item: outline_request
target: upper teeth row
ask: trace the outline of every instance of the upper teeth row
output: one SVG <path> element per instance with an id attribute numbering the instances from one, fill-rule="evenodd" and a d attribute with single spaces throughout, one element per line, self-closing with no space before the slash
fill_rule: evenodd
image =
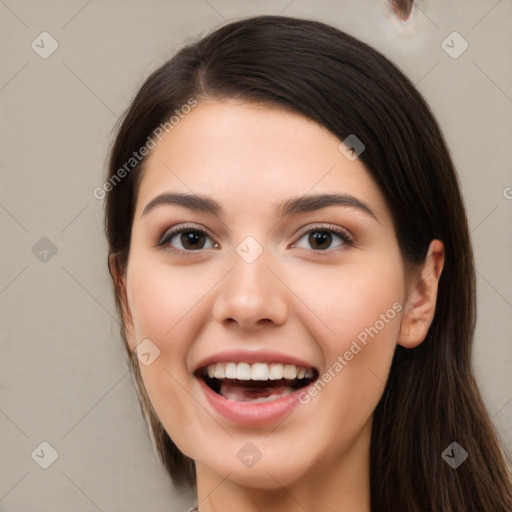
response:
<path id="1" fill-rule="evenodd" d="M 247 380 L 264 380 L 297 379 L 312 378 L 314 374 L 312 369 L 302 367 L 298 367 L 292 364 L 287 364 L 273 363 L 269 364 L 265 363 L 255 363 L 251 364 L 243 362 L 219 362 L 207 366 L 208 377 L 220 379 L 226 378 L 230 379 Z"/>

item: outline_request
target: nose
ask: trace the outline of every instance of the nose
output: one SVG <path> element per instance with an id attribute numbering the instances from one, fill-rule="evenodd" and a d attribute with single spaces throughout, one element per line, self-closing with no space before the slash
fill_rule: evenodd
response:
<path id="1" fill-rule="evenodd" d="M 215 320 L 225 325 L 236 324 L 241 328 L 251 330 L 258 330 L 267 325 L 283 325 L 288 317 L 288 306 L 286 289 L 277 272 L 268 266 L 268 262 L 263 254 L 250 264 L 237 254 L 234 257 L 234 266 L 220 282 L 221 289 L 216 298 L 213 308 L 213 316 Z"/>

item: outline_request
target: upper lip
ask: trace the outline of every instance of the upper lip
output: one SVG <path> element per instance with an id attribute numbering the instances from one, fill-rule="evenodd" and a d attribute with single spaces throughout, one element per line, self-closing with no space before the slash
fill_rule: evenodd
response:
<path id="1" fill-rule="evenodd" d="M 312 364 L 300 358 L 291 355 L 273 351 L 266 350 L 250 350 L 252 351 L 237 349 L 239 350 L 226 350 L 207 357 L 201 360 L 194 368 L 194 373 L 203 368 L 215 363 L 223 362 L 270 363 L 290 364 L 300 367 L 316 369 Z"/>

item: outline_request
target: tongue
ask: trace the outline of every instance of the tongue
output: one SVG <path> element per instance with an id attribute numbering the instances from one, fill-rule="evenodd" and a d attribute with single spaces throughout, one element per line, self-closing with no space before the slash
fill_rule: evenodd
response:
<path id="1" fill-rule="evenodd" d="M 291 393 L 295 390 L 288 386 L 273 386 L 258 388 L 243 387 L 227 382 L 223 381 L 220 386 L 220 394 L 226 399 L 239 402 L 264 402 L 274 400 Z"/>

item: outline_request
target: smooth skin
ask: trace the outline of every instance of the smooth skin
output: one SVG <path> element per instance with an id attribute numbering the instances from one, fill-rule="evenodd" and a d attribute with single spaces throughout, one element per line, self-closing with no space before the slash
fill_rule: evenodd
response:
<path id="1" fill-rule="evenodd" d="M 438 284 L 444 261 L 443 243 L 433 239 L 423 267 L 407 265 L 400 252 L 390 212 L 380 191 L 359 159 L 351 161 L 338 149 L 340 140 L 325 128 L 298 114 L 279 108 L 241 102 L 204 100 L 162 139 L 149 155 L 137 197 L 127 272 L 117 278 L 126 292 L 123 314 L 128 341 L 132 349 L 148 338 L 160 349 L 160 355 L 149 367 L 139 363 L 146 390 L 161 422 L 181 451 L 196 461 L 199 506 L 202 512 L 335 510 L 357 512 L 369 512 L 369 450 L 373 410 L 381 397 L 397 343 L 410 349 L 423 342 L 434 315 Z M 193 372 L 204 358 L 228 349 L 271 350 L 300 357 L 324 373 L 361 333 L 397 303 L 403 307 L 308 404 L 300 404 L 280 423 L 255 427 L 235 425 L 210 407 Z M 289 198 L 322 193 L 350 194 L 369 207 L 373 216 L 354 206 L 336 205 L 281 217 L 276 205 Z M 198 211 L 177 204 L 160 204 L 143 214 L 145 207 L 158 195 L 174 192 L 205 195 L 221 203 L 222 214 Z M 165 246 L 158 244 L 171 227 L 181 225 L 207 231 L 191 251 L 184 236 L 167 237 Z M 264 251 L 250 264 L 235 249 L 250 235 Z M 250 441 L 263 455 L 253 467 L 244 466 L 236 454 Z M 329 230 L 325 245 L 316 244 L 310 233 L 319 230 L 340 229 L 351 237 L 350 244 Z"/>

